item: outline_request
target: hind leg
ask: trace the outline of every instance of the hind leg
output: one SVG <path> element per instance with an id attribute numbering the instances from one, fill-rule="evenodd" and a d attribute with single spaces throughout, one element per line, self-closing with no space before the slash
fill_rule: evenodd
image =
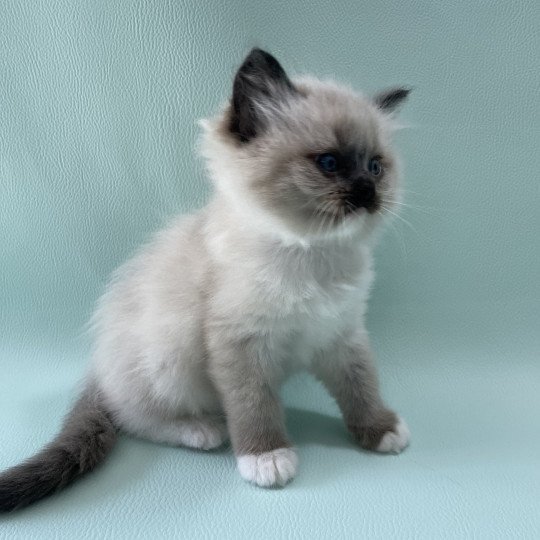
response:
<path id="1" fill-rule="evenodd" d="M 136 425 L 125 426 L 127 431 L 146 439 L 175 446 L 183 446 L 197 449 L 208 450 L 221 446 L 228 439 L 226 424 L 222 418 L 215 416 L 186 416 L 173 419 L 164 419 L 148 418 L 143 422 L 138 421 Z"/>

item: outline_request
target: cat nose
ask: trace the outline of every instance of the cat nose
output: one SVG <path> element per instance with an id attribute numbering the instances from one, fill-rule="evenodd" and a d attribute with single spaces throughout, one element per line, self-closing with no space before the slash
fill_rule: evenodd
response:
<path id="1" fill-rule="evenodd" d="M 355 181 L 352 187 L 350 198 L 350 202 L 357 208 L 365 207 L 367 208 L 372 207 L 375 201 L 376 193 L 375 185 L 373 181 L 367 178 L 360 178 Z"/>

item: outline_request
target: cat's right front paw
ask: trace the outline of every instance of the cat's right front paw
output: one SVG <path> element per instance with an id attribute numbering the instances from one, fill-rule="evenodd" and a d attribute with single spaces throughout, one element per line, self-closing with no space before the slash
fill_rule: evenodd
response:
<path id="1" fill-rule="evenodd" d="M 404 420 L 392 411 L 386 409 L 379 412 L 377 420 L 369 425 L 365 426 L 349 425 L 349 428 L 362 447 L 368 450 L 384 453 L 398 454 L 409 445 L 410 436 L 410 432 Z"/>
<path id="2" fill-rule="evenodd" d="M 238 468 L 242 478 L 257 485 L 262 487 L 283 486 L 295 476 L 297 471 L 298 459 L 295 452 L 290 448 L 281 448 L 259 454 L 252 454 L 237 456 L 237 462 Z"/>
<path id="3" fill-rule="evenodd" d="M 404 420 L 399 416 L 395 426 L 384 434 L 375 450 L 382 453 L 389 453 L 398 454 L 409 445 L 410 436 L 410 432 L 408 427 Z"/>

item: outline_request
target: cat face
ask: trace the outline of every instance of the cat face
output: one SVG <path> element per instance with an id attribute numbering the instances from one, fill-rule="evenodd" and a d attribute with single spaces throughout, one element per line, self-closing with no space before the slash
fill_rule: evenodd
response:
<path id="1" fill-rule="evenodd" d="M 310 78 L 302 78 L 291 81 L 275 58 L 261 50 L 253 49 L 236 74 L 231 102 L 219 119 L 205 124 L 207 131 L 205 153 L 218 188 L 247 211 L 247 219 L 266 216 L 275 226 L 283 227 L 293 234 L 308 237 L 326 235 L 340 230 L 372 227 L 398 197 L 399 171 L 391 149 L 392 120 L 389 114 L 408 95 L 408 89 L 398 88 L 382 93 L 372 100 L 366 98 L 343 86 Z"/>

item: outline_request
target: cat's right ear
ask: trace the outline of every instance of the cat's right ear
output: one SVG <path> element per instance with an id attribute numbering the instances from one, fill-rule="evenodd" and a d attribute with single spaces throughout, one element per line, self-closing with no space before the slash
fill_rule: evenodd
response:
<path id="1" fill-rule="evenodd" d="M 278 103 L 289 95 L 298 93 L 280 64 L 272 55 L 255 47 L 247 56 L 236 74 L 233 85 L 233 94 L 231 102 L 231 111 L 229 127 L 230 132 L 241 142 L 248 142 L 259 134 L 264 128 L 265 120 L 263 112 L 265 102 L 271 102 Z"/>

